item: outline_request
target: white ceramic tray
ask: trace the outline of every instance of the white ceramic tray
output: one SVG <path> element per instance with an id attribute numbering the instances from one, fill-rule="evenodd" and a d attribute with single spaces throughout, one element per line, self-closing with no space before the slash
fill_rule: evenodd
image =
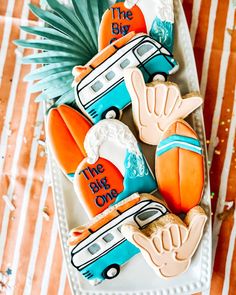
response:
<path id="1" fill-rule="evenodd" d="M 198 134 L 205 152 L 205 189 L 201 204 L 208 214 L 208 220 L 204 230 L 204 234 L 201 242 L 192 260 L 190 267 L 187 272 L 171 280 L 164 280 L 159 278 L 146 263 L 140 253 L 132 259 L 123 267 L 119 276 L 111 281 L 107 280 L 96 286 L 91 286 L 71 264 L 69 250 L 67 246 L 67 239 L 69 230 L 88 221 L 87 217 L 82 208 L 76 196 L 72 185 L 68 179 L 63 175 L 50 155 L 49 157 L 53 187 L 55 205 L 58 218 L 58 222 L 62 248 L 67 268 L 69 280 L 73 294 L 91 295 L 132 294 L 142 295 L 159 294 L 191 294 L 209 289 L 211 277 L 211 222 L 210 191 L 208 179 L 207 159 L 202 108 L 198 108 L 188 119 L 188 121 Z M 174 0 L 175 10 L 175 50 L 174 54 L 176 59 L 180 65 L 180 70 L 170 79 L 178 83 L 181 89 L 182 95 L 193 91 L 199 91 L 199 87 L 195 63 L 192 46 L 186 21 L 182 6 L 180 0 Z M 151 168 L 154 169 L 154 163 L 155 147 L 142 144 L 142 148 Z M 132 118 L 130 106 L 123 114 L 122 121 L 126 123 L 137 136 L 137 133 L 130 118 Z"/>

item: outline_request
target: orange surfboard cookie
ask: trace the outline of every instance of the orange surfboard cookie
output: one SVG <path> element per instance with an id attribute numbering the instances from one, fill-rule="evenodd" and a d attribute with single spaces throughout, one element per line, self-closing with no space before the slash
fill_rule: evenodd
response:
<path id="1" fill-rule="evenodd" d="M 98 39 L 99 46 L 99 50 L 103 49 L 110 44 L 118 39 L 132 31 L 138 33 L 142 32 L 147 34 L 147 29 L 145 19 L 143 14 L 140 8 L 136 5 L 132 6 L 132 8 L 125 7 L 125 3 L 120 2 L 111 6 L 110 9 L 106 10 L 102 18 L 99 30 L 99 41 Z"/>
<path id="2" fill-rule="evenodd" d="M 50 110 L 48 115 L 47 122 L 47 138 L 52 152 L 58 164 L 63 171 L 69 178 L 73 178 L 75 172 L 80 162 L 86 157 L 86 153 L 83 144 L 85 136 L 88 131 L 92 125 L 84 116 L 74 109 L 66 105 L 62 105 L 58 107 Z"/>
<path id="3" fill-rule="evenodd" d="M 110 204 L 114 203 L 118 194 L 123 191 L 123 177 L 119 170 L 109 161 L 105 159 L 100 157 L 94 164 L 89 164 L 86 157 L 81 163 L 76 171 L 74 179 L 74 186 L 78 197 L 84 207 L 86 211 L 91 217 L 95 216 L 103 211 L 108 208 Z"/>
<path id="4" fill-rule="evenodd" d="M 196 134 L 189 124 L 182 120 L 178 120 L 169 127 L 164 133 L 156 151 L 155 171 L 159 190 L 173 213 L 187 212 L 199 203 L 202 196 L 204 184 L 204 162 L 203 153 L 200 142 L 198 139 Z"/>

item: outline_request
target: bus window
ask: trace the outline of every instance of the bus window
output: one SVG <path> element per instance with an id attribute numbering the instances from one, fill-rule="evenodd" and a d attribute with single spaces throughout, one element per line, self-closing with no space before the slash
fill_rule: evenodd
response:
<path id="1" fill-rule="evenodd" d="M 141 57 L 146 53 L 150 51 L 151 49 L 155 49 L 155 48 L 152 44 L 148 43 L 144 43 L 146 44 L 141 45 L 137 50 L 138 55 Z"/>
<path id="2" fill-rule="evenodd" d="M 127 67 L 130 63 L 130 60 L 128 59 L 123 60 L 120 64 L 120 67 L 123 69 Z"/>
<path id="3" fill-rule="evenodd" d="M 100 250 L 100 246 L 96 243 L 93 244 L 89 247 L 88 248 L 89 253 L 93 255 L 99 251 Z"/>
<path id="4" fill-rule="evenodd" d="M 103 84 L 99 81 L 98 81 L 94 83 L 91 87 L 94 92 L 98 92 L 103 86 Z"/>
<path id="5" fill-rule="evenodd" d="M 109 81 L 113 79 L 115 75 L 116 74 L 112 71 L 108 72 L 105 76 L 105 78 Z"/>
<path id="6" fill-rule="evenodd" d="M 141 213 L 137 216 L 139 220 L 143 221 L 148 219 L 153 216 L 160 213 L 159 212 L 158 210 L 148 210 L 146 211 Z"/>
<path id="7" fill-rule="evenodd" d="M 114 236 L 110 233 L 106 234 L 103 238 L 103 240 L 107 243 L 108 243 L 114 239 Z"/>

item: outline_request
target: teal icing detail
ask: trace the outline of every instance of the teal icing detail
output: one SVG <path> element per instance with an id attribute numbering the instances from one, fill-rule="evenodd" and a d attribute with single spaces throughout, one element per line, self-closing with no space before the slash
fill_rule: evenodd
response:
<path id="1" fill-rule="evenodd" d="M 117 197 L 115 202 L 111 206 L 116 204 L 122 200 L 136 192 L 141 193 L 151 193 L 157 189 L 157 184 L 154 177 L 151 172 L 144 157 L 127 151 L 125 160 L 124 165 L 125 169 L 124 182 L 123 180 L 124 189 Z"/>
<path id="2" fill-rule="evenodd" d="M 68 173 L 67 176 L 71 182 L 72 180 L 73 182 L 74 178 L 75 173 Z"/>
<path id="3" fill-rule="evenodd" d="M 201 145 L 198 139 L 193 138 L 175 134 L 177 135 L 173 135 L 161 141 L 157 148 L 156 154 L 158 155 L 156 156 L 160 156 L 165 153 L 172 149 L 177 148 L 182 148 L 199 154 L 202 155 L 202 150 Z"/>
<path id="4" fill-rule="evenodd" d="M 153 22 L 149 34 L 151 37 L 162 44 L 172 52 L 173 52 L 174 38 L 174 24 L 170 22 L 166 21 L 162 21 L 157 17 L 156 17 Z"/>
<path id="5" fill-rule="evenodd" d="M 191 137 L 175 134 L 173 135 L 172 135 L 167 138 L 166 138 L 159 143 L 158 148 L 159 148 L 174 141 L 178 141 L 188 143 L 196 146 L 201 147 L 201 145 L 198 139 L 193 138 Z"/>
<path id="6" fill-rule="evenodd" d="M 120 266 L 121 266 L 128 261 L 134 256 L 140 252 L 140 250 L 135 246 L 131 243 L 125 239 L 122 243 L 115 247 L 105 255 L 101 257 L 81 270 L 79 271 L 84 275 L 86 279 L 93 280 L 97 279 L 103 281 L 104 279 L 103 275 L 103 271 L 112 264 L 116 264 Z M 89 278 L 85 276 L 86 272 L 88 274 L 89 272 Z"/>

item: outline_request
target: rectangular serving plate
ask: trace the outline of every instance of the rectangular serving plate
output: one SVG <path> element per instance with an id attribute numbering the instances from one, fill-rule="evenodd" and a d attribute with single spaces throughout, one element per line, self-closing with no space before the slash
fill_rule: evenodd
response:
<path id="1" fill-rule="evenodd" d="M 211 234 L 211 213 L 210 190 L 208 172 L 208 167 L 204 126 L 202 107 L 201 107 L 188 117 L 188 121 L 197 133 L 201 142 L 205 156 L 205 181 L 204 194 L 200 204 L 205 210 L 208 216 L 208 220 L 205 226 L 203 237 L 189 268 L 185 273 L 173 279 L 167 280 L 159 278 L 144 260 L 141 254 L 137 255 L 122 267 L 120 275 L 116 278 L 112 280 L 107 280 L 96 286 L 91 286 L 71 264 L 70 255 L 67 245 L 68 234 L 69 230 L 79 225 L 86 223 L 88 219 L 74 191 L 73 186 L 60 170 L 49 152 L 49 159 L 53 189 L 54 199 L 63 253 L 66 264 L 71 289 L 73 294 L 91 295 L 132 294 L 140 295 L 161 294 L 191 294 L 202 291 L 206 291 L 210 288 L 211 274 L 211 245 L 212 241 Z M 178 0 L 174 0 L 175 18 L 175 44 L 174 56 L 180 65 L 180 69 L 175 75 L 171 77 L 171 81 L 176 82 L 180 87 L 182 95 L 191 92 L 199 92 L 199 86 L 194 56 L 191 41 L 187 24 L 181 2 Z M 153 172 L 154 170 L 154 159 L 156 147 L 151 146 L 141 143 L 142 149 Z M 122 121 L 127 124 L 137 137 L 137 132 L 131 118 L 132 118 L 131 107 L 129 107 L 123 112 Z"/>

